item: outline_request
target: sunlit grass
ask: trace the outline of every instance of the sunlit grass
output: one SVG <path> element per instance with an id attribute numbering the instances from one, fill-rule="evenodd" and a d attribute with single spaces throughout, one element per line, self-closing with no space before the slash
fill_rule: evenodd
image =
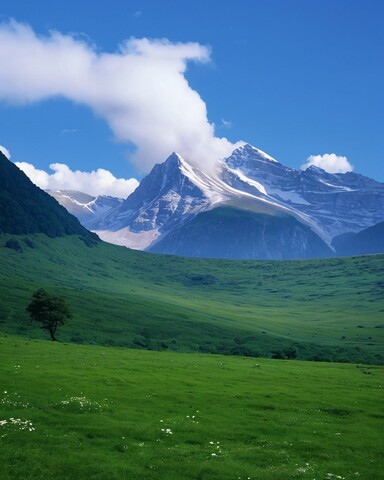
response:
<path id="1" fill-rule="evenodd" d="M 131 350 L 91 346 L 80 346 L 2 336 L 0 342 L 0 478 L 4 480 L 29 479 L 168 479 L 297 479 L 380 479 L 383 471 L 383 402 L 384 368 L 349 364 L 330 364 Z M 1 424 L 11 418 L 20 419 L 19 424 Z M 32 428 L 19 428 L 23 421 L 27 425 Z"/>
<path id="2" fill-rule="evenodd" d="M 53 294 L 67 298 L 75 317 L 57 332 L 58 339 L 79 343 L 90 343 L 157 350 L 191 351 L 271 357 L 276 351 L 296 350 L 297 358 L 349 362 L 384 363 L 384 324 L 382 320 L 384 309 L 384 255 L 299 261 L 239 261 L 192 259 L 148 254 L 106 244 L 89 248 L 76 237 L 49 239 L 43 236 L 30 236 L 27 244 L 23 237 L 17 238 L 24 251 L 19 253 L 3 246 L 9 236 L 3 235 L 0 239 L 0 330 L 43 339 L 46 333 L 28 322 L 25 308 L 36 288 L 43 287 Z"/>

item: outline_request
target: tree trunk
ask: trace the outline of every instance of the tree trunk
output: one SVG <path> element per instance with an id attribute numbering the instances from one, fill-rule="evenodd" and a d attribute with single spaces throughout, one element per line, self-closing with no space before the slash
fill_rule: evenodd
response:
<path id="1" fill-rule="evenodd" d="M 49 331 L 51 338 L 52 341 L 57 341 L 57 340 L 54 334 L 55 333 L 55 329 L 53 328 L 49 328 Z"/>

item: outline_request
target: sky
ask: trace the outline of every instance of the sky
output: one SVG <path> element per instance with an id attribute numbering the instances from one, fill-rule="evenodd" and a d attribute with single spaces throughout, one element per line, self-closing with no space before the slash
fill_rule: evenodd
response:
<path id="1" fill-rule="evenodd" d="M 1 0 L 0 12 L 0 146 L 41 188 L 72 188 L 96 195 L 100 193 L 126 197 L 154 164 L 162 162 L 175 150 L 193 164 L 208 171 L 242 142 L 251 143 L 291 168 L 303 168 L 313 164 L 332 172 L 354 171 L 384 182 L 384 28 L 384 1 L 377 0 L 195 0 L 189 3 L 178 0 L 112 0 L 92 3 L 69 0 L 63 3 L 41 0 L 37 8 L 35 2 Z"/>

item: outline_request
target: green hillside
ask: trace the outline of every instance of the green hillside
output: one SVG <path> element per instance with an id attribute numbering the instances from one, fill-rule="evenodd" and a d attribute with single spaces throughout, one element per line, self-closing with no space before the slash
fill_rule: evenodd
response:
<path id="1" fill-rule="evenodd" d="M 76 218 L 68 213 L 57 201 L 44 191 L 34 185 L 27 176 L 13 163 L 6 158 L 4 154 L 0 151 L 0 233 L 24 234 L 43 233 L 50 237 L 63 236 L 73 234 L 81 235 L 86 242 L 97 243 L 97 237 L 82 226 Z"/>
<path id="2" fill-rule="evenodd" d="M 1 480 L 128 480 L 135 479 L 158 480 L 222 480 L 227 479 L 272 480 L 301 479 L 332 480 L 381 479 L 384 468 L 382 443 L 384 367 L 252 359 L 195 354 L 175 354 L 25 340 L 0 334 L 0 449 L 1 453 L 0 476 Z"/>
<path id="3" fill-rule="evenodd" d="M 383 363 L 384 329 L 384 255 L 297 261 L 236 261 L 196 259 L 156 255 L 133 251 L 101 242 L 89 247 L 77 236 L 50 238 L 43 235 L 18 236 L 0 235 L 0 330 L 33 338 L 47 338 L 46 333 L 28 322 L 25 309 L 33 292 L 41 286 L 53 294 L 62 296 L 68 301 L 75 317 L 57 331 L 57 337 L 63 341 L 159 350 L 218 353 L 251 356 L 278 357 L 346 362 Z M 18 243 L 20 249 L 6 248 L 10 240 Z"/>

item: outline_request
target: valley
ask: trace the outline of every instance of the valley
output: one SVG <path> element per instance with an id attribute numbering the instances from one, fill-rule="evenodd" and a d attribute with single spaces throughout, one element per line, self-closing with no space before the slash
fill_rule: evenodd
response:
<path id="1" fill-rule="evenodd" d="M 384 254 L 311 259 L 259 260 L 187 257 L 138 251 L 101 242 L 43 190 L 39 190 L 10 162 L 1 160 L 0 263 L 0 477 L 6 480 L 35 480 L 67 478 L 71 480 L 141 478 L 221 480 L 225 478 L 274 480 L 303 478 L 332 479 L 380 478 L 383 462 L 381 446 L 384 348 Z M 231 254 L 249 234 L 249 224 L 254 222 L 266 232 L 278 221 L 278 233 L 265 251 L 279 252 L 278 238 L 283 243 L 299 237 L 295 218 L 275 212 L 267 218 L 254 209 L 237 211 L 238 203 L 199 213 L 191 220 L 190 245 L 194 245 L 194 234 L 207 235 L 206 222 L 232 241 Z M 39 287 L 66 300 L 73 316 L 56 330 L 57 342 L 50 341 L 47 331 L 28 319 L 26 307 Z M 162 239 L 171 245 L 189 245 L 185 227 L 176 229 Z M 374 247 L 383 226 L 379 224 L 358 234 L 358 245 L 368 237 Z M 224 256 L 216 237 L 216 249 L 207 256 Z M 339 240 L 353 246 L 353 236 Z M 235 234 L 245 228 L 243 239 Z M 286 222 L 288 235 L 280 227 Z M 254 249 L 259 239 L 251 238 Z"/>
<path id="2" fill-rule="evenodd" d="M 17 333 L 30 338 L 46 338 L 39 328 L 29 323 L 25 309 L 33 292 L 40 287 L 68 299 L 75 317 L 60 329 L 58 336 L 62 341 L 151 349 L 273 357 L 284 356 L 286 351 L 293 349 L 295 358 L 310 360 L 383 363 L 384 331 L 382 317 L 384 306 L 384 288 L 382 279 L 384 256 L 380 255 L 314 260 L 286 261 L 250 261 L 188 258 L 139 252 L 101 242 L 90 247 L 76 235 L 50 239 L 43 235 L 26 236 L 0 235 L 0 327 L 3 332 Z M 17 240 L 22 252 L 4 246 L 10 238 Z"/>
<path id="3" fill-rule="evenodd" d="M 0 2 L 0 443 L 0 480 L 384 480 L 384 194 L 383 1 L 191 1 L 35 2 L 4 0 Z"/>

